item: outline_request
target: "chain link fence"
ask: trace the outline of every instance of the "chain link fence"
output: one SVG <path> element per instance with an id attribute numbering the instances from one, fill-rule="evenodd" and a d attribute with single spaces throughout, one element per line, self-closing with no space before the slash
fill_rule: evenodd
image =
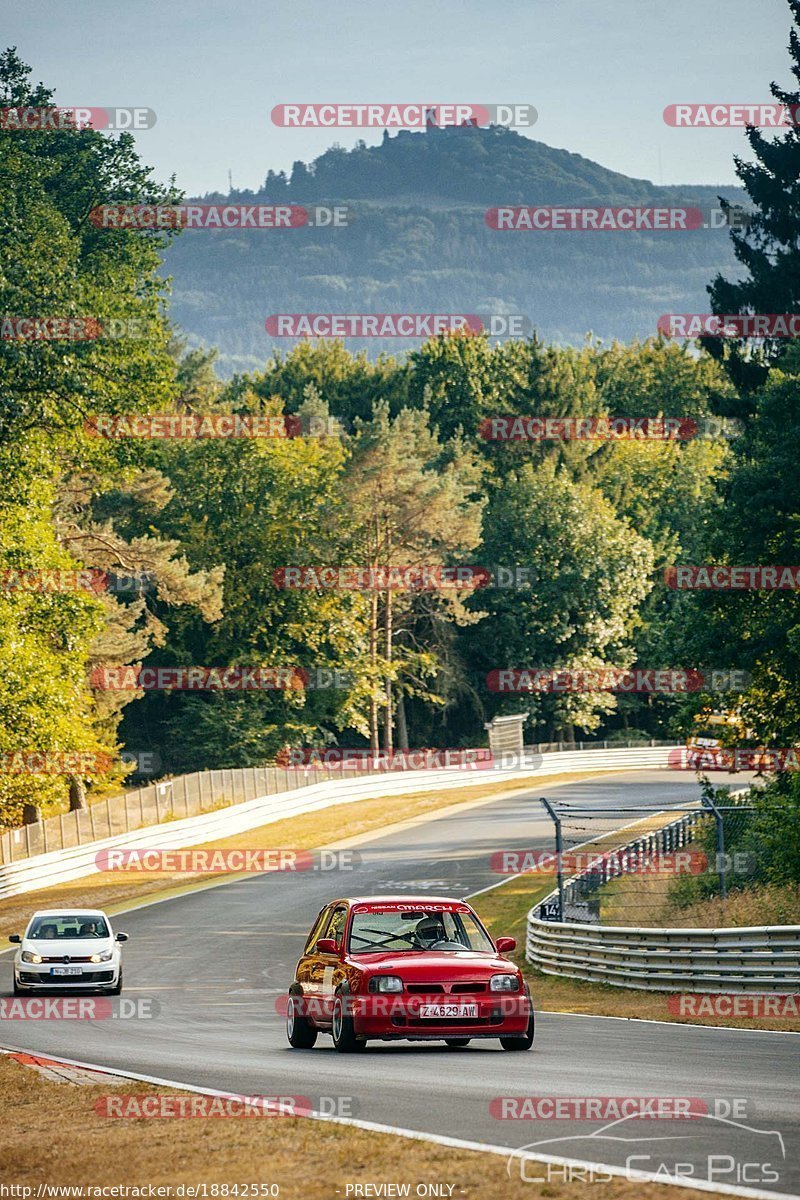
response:
<path id="1" fill-rule="evenodd" d="M 757 857 L 748 846 L 748 832 L 753 811 L 747 797 L 717 797 L 707 788 L 699 801 L 656 811 L 641 804 L 602 807 L 542 801 L 554 823 L 554 854 L 544 854 L 534 869 L 553 874 L 558 888 L 538 913 L 544 919 L 631 927 L 680 925 L 694 907 L 718 899 L 717 920 L 725 924 L 724 900 L 731 890 L 745 888 L 757 879 Z"/>
<path id="2" fill-rule="evenodd" d="M 266 796 L 340 777 L 340 773 L 324 768 L 251 767 L 197 772 L 162 781 L 91 803 L 86 808 L 64 813 L 4 832 L 0 838 L 0 865 L 10 864 L 38 854 L 75 847 L 149 826 L 196 815 Z M 354 770 L 347 775 L 354 777 L 370 772 Z"/>

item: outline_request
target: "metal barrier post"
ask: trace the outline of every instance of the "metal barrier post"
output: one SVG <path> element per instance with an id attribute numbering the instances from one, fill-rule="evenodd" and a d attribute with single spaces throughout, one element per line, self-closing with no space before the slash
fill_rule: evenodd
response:
<path id="1" fill-rule="evenodd" d="M 559 899 L 559 920 L 564 921 L 564 889 L 562 855 L 563 846 L 562 839 L 561 821 L 550 803 L 546 798 L 540 797 L 540 801 L 554 823 L 555 829 L 555 839 L 557 866 L 557 883 Z"/>
<path id="2" fill-rule="evenodd" d="M 704 793 L 702 800 L 704 805 L 708 807 L 713 814 L 716 822 L 717 862 L 720 879 L 720 893 L 723 903 L 727 897 L 726 874 L 724 830 L 723 815 L 709 795 Z"/>

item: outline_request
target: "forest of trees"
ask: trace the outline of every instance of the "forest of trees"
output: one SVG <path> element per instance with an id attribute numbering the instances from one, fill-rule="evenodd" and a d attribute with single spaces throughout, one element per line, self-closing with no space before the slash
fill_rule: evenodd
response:
<path id="1" fill-rule="evenodd" d="M 734 262 L 725 227 L 652 233 L 507 233 L 486 227 L 485 211 L 496 205 L 693 205 L 708 210 L 719 205 L 717 189 L 709 187 L 661 187 L 612 172 L 591 161 L 500 128 L 448 128 L 421 133 L 401 132 L 376 147 L 332 148 L 311 164 L 296 162 L 291 174 L 269 172 L 261 190 L 207 194 L 203 202 L 347 205 L 349 223 L 344 227 L 301 228 L 273 233 L 246 230 L 187 234 L 167 249 L 164 265 L 174 281 L 170 313 L 186 332 L 193 348 L 216 347 L 222 376 L 259 369 L 272 349 L 287 350 L 287 341 L 266 334 L 264 320 L 273 313 L 334 312 L 396 312 L 519 313 L 527 316 L 548 343 L 581 345 L 588 331 L 603 339 L 650 337 L 662 312 L 706 311 L 705 288 L 710 275 Z M 396 353 L 398 341 L 349 341 L 353 350 Z M 742 189 L 727 188 L 727 200 L 740 202 Z"/>
<path id="2" fill-rule="evenodd" d="M 434 338 L 403 359 L 349 352 L 341 343 L 303 344 L 226 380 L 215 371 L 215 352 L 187 348 L 160 271 L 169 235 L 95 228 L 87 214 L 101 203 L 175 201 L 138 160 L 131 137 L 61 130 L 0 136 L 0 287 L 4 314 L 134 320 L 144 339 L 3 340 L 0 364 L 0 567 L 4 571 L 89 568 L 141 577 L 140 589 L 51 591 L 0 586 L 0 751 L 94 751 L 108 754 L 108 765 L 82 780 L 91 789 L 121 784 L 123 747 L 147 748 L 167 772 L 268 763 L 286 746 L 475 746 L 485 742 L 483 723 L 497 713 L 528 711 L 528 738 L 680 735 L 700 707 L 720 700 L 705 693 L 616 697 L 610 691 L 506 696 L 489 690 L 486 675 L 497 668 L 737 668 L 753 677 L 747 692 L 732 699 L 763 742 L 788 747 L 800 739 L 800 603 L 796 592 L 692 593 L 668 588 L 664 571 L 678 563 L 796 563 L 800 514 L 800 356 L 796 344 L 708 341 L 700 348 L 652 338 L 557 348 L 538 336 L 495 344 L 472 334 Z M 720 274 L 710 285 L 712 311 L 800 312 L 800 130 L 794 126 L 774 140 L 749 132 L 755 163 L 736 166 L 757 215 L 750 229 L 731 235 L 739 282 Z M 702 423 L 735 417 L 740 436 L 662 440 L 499 442 L 481 436 L 482 420 L 505 414 L 543 417 L 686 417 Z M 278 586 L 275 573 L 288 566 L 445 567 L 465 564 L 527 569 L 523 586 L 392 592 Z M 107 691 L 96 686 L 98 667 L 256 666 L 338 670 L 340 686 L 251 691 Z M 162 413 L 289 417 L 301 436 L 260 438 L 105 438 L 93 433 L 96 417 Z M 67 802 L 64 776 L 0 772 L 0 824 L 18 824 L 26 803 L 51 812 Z M 47 104 L 51 96 L 9 50 L 0 57 L 0 105 Z M 388 259 L 380 265 L 409 312 L 420 309 Z M 651 283 L 634 258 L 620 261 L 643 294 Z M 363 149 L 365 189 L 381 160 Z M 795 32 L 791 50 L 800 87 L 800 43 Z M 510 180 L 516 146 L 506 133 Z M 426 240 L 410 214 L 408 235 Z M 208 238 L 209 271 L 220 247 Z"/>

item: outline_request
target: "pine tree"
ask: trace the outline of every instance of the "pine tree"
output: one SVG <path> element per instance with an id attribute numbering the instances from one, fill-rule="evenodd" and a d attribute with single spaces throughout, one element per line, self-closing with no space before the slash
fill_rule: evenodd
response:
<path id="1" fill-rule="evenodd" d="M 711 299 L 711 310 L 718 315 L 730 315 L 742 312 L 767 313 L 800 313 L 800 0 L 787 0 L 796 26 L 790 31 L 789 48 L 797 90 L 786 91 L 773 81 L 770 91 L 777 102 L 787 107 L 794 123 L 778 138 L 763 135 L 757 128 L 747 127 L 747 138 L 756 160 L 749 163 L 735 156 L 736 172 L 754 206 L 747 229 L 730 229 L 736 258 L 748 270 L 746 278 L 733 282 L 718 274 L 708 289 Z M 787 348 L 786 339 L 764 341 L 763 345 L 749 351 L 745 342 L 730 343 L 720 338 L 702 339 L 707 349 L 718 359 L 723 359 L 730 375 L 743 394 L 738 403 L 722 403 L 726 415 L 748 416 L 753 410 L 749 394 L 762 383 L 771 365 L 783 356 Z M 732 207 L 721 198 L 724 211 Z"/>

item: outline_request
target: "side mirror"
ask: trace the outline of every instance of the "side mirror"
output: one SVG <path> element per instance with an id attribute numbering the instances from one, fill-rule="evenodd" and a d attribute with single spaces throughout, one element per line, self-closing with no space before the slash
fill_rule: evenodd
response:
<path id="1" fill-rule="evenodd" d="M 18 934 L 13 934 L 8 937 L 9 942 L 17 944 L 21 943 L 21 936 Z"/>
<path id="2" fill-rule="evenodd" d="M 332 938 L 323 937 L 317 941 L 316 950 L 318 953 L 337 954 L 339 953 L 338 947 L 334 939 Z"/>
<path id="3" fill-rule="evenodd" d="M 129 935 L 123 932 L 121 932 L 116 934 L 115 940 L 121 943 L 127 941 Z"/>
<path id="4" fill-rule="evenodd" d="M 516 938 L 504 936 L 496 938 L 496 949 L 499 954 L 506 954 L 516 949 Z"/>

